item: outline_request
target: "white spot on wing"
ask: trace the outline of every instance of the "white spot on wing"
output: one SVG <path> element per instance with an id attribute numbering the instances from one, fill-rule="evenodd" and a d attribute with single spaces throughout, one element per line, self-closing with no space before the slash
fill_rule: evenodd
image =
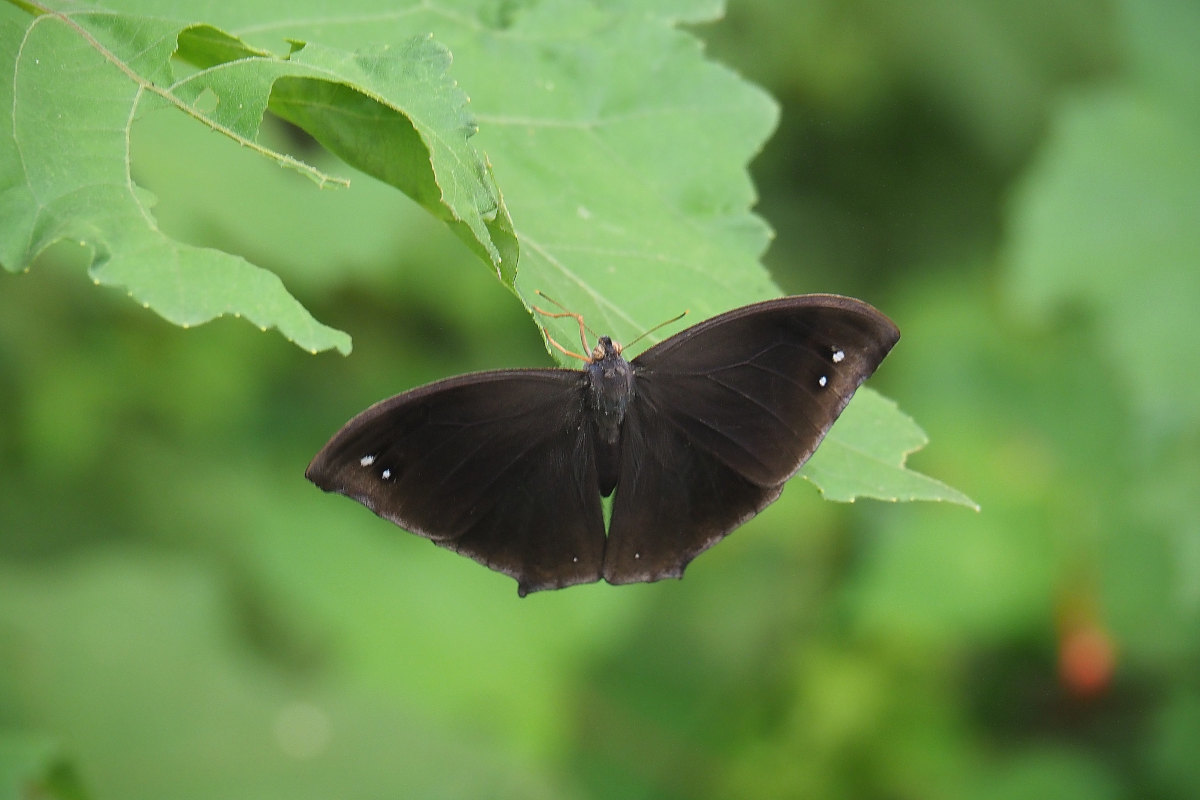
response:
<path id="1" fill-rule="evenodd" d="M 832 355 L 832 359 L 834 363 L 839 363 L 844 360 L 845 356 L 844 351 L 835 348 Z"/>
<path id="2" fill-rule="evenodd" d="M 375 459 L 375 455 L 369 454 L 363 456 L 360 460 L 360 466 L 367 467 L 374 463 Z"/>
<path id="3" fill-rule="evenodd" d="M 391 472 L 390 468 L 382 470 L 381 476 L 384 480 L 388 480 L 391 476 Z"/>
<path id="4" fill-rule="evenodd" d="M 823 375 L 819 377 L 818 382 L 819 386 L 823 388 L 827 385 L 828 381 L 826 376 Z"/>

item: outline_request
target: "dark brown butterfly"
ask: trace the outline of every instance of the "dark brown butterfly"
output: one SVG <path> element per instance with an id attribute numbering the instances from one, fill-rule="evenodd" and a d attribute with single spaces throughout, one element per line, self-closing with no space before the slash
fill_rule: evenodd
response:
<path id="1" fill-rule="evenodd" d="M 759 302 L 713 317 L 657 344 L 627 363 L 609 337 L 601 337 L 583 369 L 516 369 L 474 373 L 442 380 L 384 400 L 351 419 L 314 458 L 305 476 L 324 490 L 346 494 L 397 525 L 517 579 L 519 594 L 603 580 L 616 584 L 682 577 L 686 564 L 779 497 L 785 482 L 808 460 L 860 384 L 873 373 L 900 336 L 889 318 L 860 300 L 832 295 L 805 295 Z M 600 500 L 615 491 L 607 534 Z"/>

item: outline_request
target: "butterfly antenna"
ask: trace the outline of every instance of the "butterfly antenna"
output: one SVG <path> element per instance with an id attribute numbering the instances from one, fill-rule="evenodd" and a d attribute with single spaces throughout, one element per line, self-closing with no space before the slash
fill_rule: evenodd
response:
<path id="1" fill-rule="evenodd" d="M 579 325 L 581 341 L 585 352 L 589 350 L 586 334 L 588 329 L 583 320 L 582 314 L 567 311 L 565 307 L 539 290 L 535 290 L 537 294 L 560 308 L 563 312 L 549 312 L 537 306 L 531 306 L 531 309 L 540 315 L 550 318 L 560 318 L 569 317 L 575 319 Z M 556 341 L 550 334 L 546 327 L 542 326 L 543 333 L 548 343 L 566 355 L 590 363 L 592 359 L 588 356 L 570 351 Z"/>
<path id="2" fill-rule="evenodd" d="M 686 309 L 684 312 L 672 318 L 662 322 L 645 331 L 629 342 L 624 346 L 629 346 L 650 334 L 666 326 L 674 323 L 681 319 L 691 311 Z"/>

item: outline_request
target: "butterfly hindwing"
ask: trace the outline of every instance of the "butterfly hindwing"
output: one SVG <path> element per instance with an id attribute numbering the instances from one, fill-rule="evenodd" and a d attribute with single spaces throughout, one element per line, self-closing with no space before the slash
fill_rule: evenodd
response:
<path id="1" fill-rule="evenodd" d="M 305 474 L 321 488 L 350 496 L 386 519 L 517 579 L 521 593 L 599 580 L 605 537 L 589 423 L 586 417 L 581 372 L 531 369 L 476 373 L 434 383 L 378 403 L 348 422 L 315 457 Z"/>
<path id="2" fill-rule="evenodd" d="M 758 486 L 703 450 L 698 450 L 682 428 L 663 424 L 647 403 L 632 403 L 624 424 L 619 476 L 612 509 L 603 575 L 609 583 L 619 584 L 681 577 L 686 564 L 779 495 L 781 486 Z"/>
<path id="3" fill-rule="evenodd" d="M 863 302 L 829 295 L 807 295 L 757 303 L 707 320 L 657 345 L 633 360 L 634 388 L 623 430 L 619 473 L 603 573 L 608 582 L 619 583 L 680 576 L 687 563 L 779 496 L 783 485 L 812 454 L 859 385 L 874 371 L 900 335 L 890 320 Z"/>

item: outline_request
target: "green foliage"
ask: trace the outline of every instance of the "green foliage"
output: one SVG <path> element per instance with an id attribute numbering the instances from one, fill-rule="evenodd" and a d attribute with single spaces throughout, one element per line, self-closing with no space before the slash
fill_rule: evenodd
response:
<path id="1" fill-rule="evenodd" d="M 224 313 L 244 314 L 261 326 L 275 325 L 308 348 L 347 347 L 345 339 L 311 321 L 273 278 L 236 257 L 180 244 L 161 234 L 149 212 L 154 201 L 131 181 L 128 153 L 134 121 L 165 106 L 325 185 L 333 180 L 321 170 L 258 142 L 264 109 L 291 121 L 355 167 L 396 186 L 450 225 L 510 286 L 515 278 L 516 240 L 490 169 L 467 141 L 481 123 L 484 145 L 497 155 L 504 189 L 523 223 L 518 232 L 528 251 L 521 265 L 521 283 L 560 297 L 613 335 L 629 339 L 662 319 L 665 295 L 686 279 L 693 309 L 703 316 L 777 292 L 756 260 L 767 242 L 767 228 L 746 210 L 754 194 L 742 168 L 774 124 L 774 104 L 731 73 L 703 60 L 694 39 L 671 29 L 671 18 L 601 13 L 574 2 L 510 6 L 448 21 L 434 8 L 347 23 L 332 11 L 289 26 L 291 53 L 278 57 L 214 26 L 150 16 L 165 11 L 146 3 L 135 13 L 42 10 L 23 27 L 17 9 L 6 11 L 8 70 L 12 79 L 13 137 L 5 142 L 6 267 L 21 270 L 56 240 L 77 240 L 94 252 L 93 278 L 126 287 L 132 296 L 175 322 L 194 325 Z M 449 54 L 443 45 L 414 32 L 435 21 L 460 57 L 458 79 L 473 91 L 472 116 L 466 115 L 466 97 L 448 75 Z M 321 44 L 295 40 L 306 29 L 327 37 Z M 370 40 L 406 42 L 403 46 L 356 47 Z M 260 32 L 255 31 L 266 49 L 283 43 Z"/>
<path id="2" fill-rule="evenodd" d="M 1171 435 L 1181 427 L 1200 425 L 1200 406 L 1178 403 L 1176 398 L 1194 392 L 1200 368 L 1200 337 L 1178 335 L 1192 324 L 1200 295 L 1200 225 L 1194 224 L 1200 204 L 1200 59 L 1195 48 L 1174 39 L 1200 23 L 1200 6 L 1126 3 L 1123 7 L 1130 34 L 1128 53 L 1132 80 L 1082 94 L 1065 103 L 1046 144 L 1022 186 L 1015 207 L 1009 286 L 1012 304 L 1033 318 L 1043 319 L 1064 303 L 1077 303 L 1097 315 L 1099 334 L 1138 416 L 1159 433 Z"/>
<path id="3" fill-rule="evenodd" d="M 370 401 L 449 373 L 545 362 L 542 339 L 479 251 L 445 223 L 455 215 L 396 192 L 398 151 L 361 175 L 275 120 L 295 116 L 347 160 L 381 145 L 360 143 L 340 113 L 351 107 L 403 142 L 407 114 L 360 91 L 368 76 L 312 83 L 303 71 L 272 83 L 253 147 L 241 147 L 161 99 L 147 104 L 126 135 L 135 183 L 158 198 L 153 217 L 164 241 L 238 255 L 279 278 L 316 318 L 356 335 L 354 357 L 315 356 L 225 319 L 184 332 L 77 278 L 93 256 L 61 243 L 0 287 L 0 760 L 0 773 L 54 796 L 129 797 L 966 798 L 1191 798 L 1200 782 L 1200 566 L 1196 547 L 1200 374 L 1190 309 L 1198 306 L 1196 5 L 1172 0 L 1058 3 L 855 0 L 736 0 L 726 21 L 696 29 L 712 56 L 675 27 L 713 18 L 715 2 L 429 2 L 383 12 L 260 2 L 181 13 L 176 3 L 129 0 L 118 17 L 163 20 L 204 42 L 167 42 L 233 67 L 232 53 L 274 62 L 343 56 L 378 41 L 455 55 L 426 76 L 456 82 L 480 131 L 465 142 L 490 163 L 522 251 L 516 293 L 542 289 L 621 338 L 691 307 L 693 318 L 776 290 L 756 261 L 766 240 L 743 169 L 751 155 L 762 213 L 780 234 L 765 258 L 787 291 L 837 291 L 864 297 L 895 318 L 905 335 L 872 384 L 921 421 L 935 447 L 879 393 L 862 392 L 805 473 L 829 496 L 957 497 L 899 464 L 948 479 L 980 502 L 979 514 L 950 503 L 826 503 L 796 480 L 779 501 L 693 565 L 683 582 L 623 587 L 590 586 L 518 600 L 508 581 L 307 486 L 300 468 L 340 422 Z M 350 187 L 327 192 L 262 153 L 288 154 L 321 175 L 350 175 Z M 442 184 L 430 151 L 416 154 L 410 196 Z M 25 11 L 0 5 L 0 41 L 32 25 Z M 780 99 L 779 132 L 763 146 L 773 104 L 717 58 Z M 199 57 L 163 66 L 182 82 L 213 68 Z M 687 269 L 635 258 L 658 249 L 688 254 Z M 296 104 L 328 90 L 328 117 Z M 198 92 L 193 108 L 212 115 L 217 93 Z"/>
<path id="4" fill-rule="evenodd" d="M 270 325 L 312 352 L 332 347 L 349 352 L 349 338 L 316 322 L 286 291 L 278 278 L 239 257 L 174 241 L 159 229 L 151 213 L 155 199 L 132 182 L 129 157 L 132 126 L 139 117 L 167 107 L 323 184 L 333 180 L 318 169 L 256 143 L 265 108 L 296 123 L 357 166 L 393 183 L 444 220 L 511 281 L 517 253 L 509 222 L 485 163 L 466 142 L 474 129 L 463 109 L 466 99 L 445 74 L 450 54 L 426 37 L 409 40 L 404 46 L 347 53 L 294 41 L 288 57 L 275 57 L 215 28 L 129 14 L 41 9 L 22 26 L 21 12 L 8 6 L 3 12 L 6 90 L 0 102 L 12 111 L 11 136 L 0 140 L 2 240 L 8 243 L 0 259 L 10 270 L 25 269 L 42 252 L 60 240 L 74 240 L 92 251 L 91 275 L 96 282 L 123 286 L 135 300 L 186 327 L 225 314 L 244 316 L 265 330 Z M 180 77 L 172 66 L 174 58 L 196 69 Z"/>
<path id="5" fill-rule="evenodd" d="M 1118 495 L 1133 502 L 1106 502 L 1107 511 L 1141 536 L 1115 542 L 1097 567 L 1106 586 L 1125 598 L 1112 620 L 1126 641 L 1137 642 L 1144 655 L 1175 654 L 1199 622 L 1200 556 L 1188 487 L 1200 474 L 1200 406 L 1183 399 L 1200 397 L 1200 337 L 1193 335 L 1196 308 L 1200 306 L 1200 231 L 1195 218 L 1200 206 L 1200 65 L 1195 49 L 1180 41 L 1180 33 L 1200 23 L 1200 9 L 1191 4 L 1126 2 L 1122 6 L 1130 79 L 1081 94 L 1065 103 L 1038 158 L 1020 188 L 1014 210 L 1007 286 L 1013 306 L 1039 323 L 1066 306 L 1086 315 L 1093 327 L 1100 365 L 1127 404 L 1126 418 L 1113 427 L 1112 436 L 1123 446 L 1112 455 L 1122 479 Z M 1147 573 L 1161 578 L 1153 592 L 1140 586 Z M 1188 597 L 1190 602 L 1181 608 L 1172 596 Z"/>
<path id="6" fill-rule="evenodd" d="M 5 797 L 20 798 L 44 798 L 48 800 L 86 800 L 89 796 L 83 788 L 74 769 L 60 749 L 44 739 L 0 731 L 0 794 Z"/>

